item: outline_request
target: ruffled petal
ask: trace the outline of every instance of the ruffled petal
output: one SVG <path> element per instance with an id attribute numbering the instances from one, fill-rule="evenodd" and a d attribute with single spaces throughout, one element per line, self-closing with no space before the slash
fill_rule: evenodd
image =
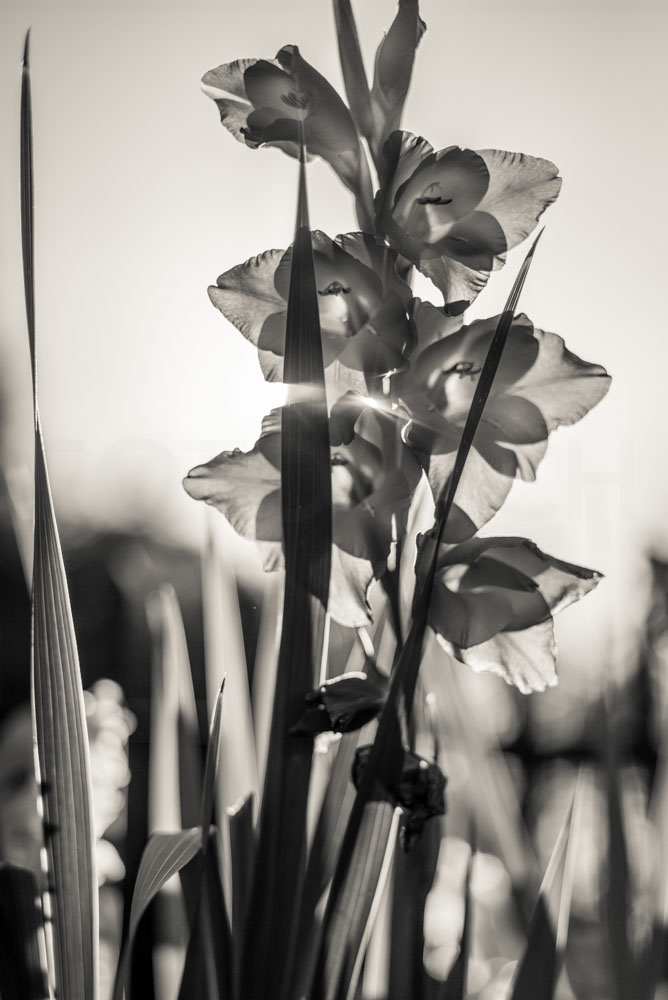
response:
<path id="1" fill-rule="evenodd" d="M 368 169 L 350 112 L 333 87 L 300 54 L 297 46 L 289 45 L 280 49 L 274 60 L 256 59 L 241 60 L 220 66 L 206 73 L 202 82 L 204 92 L 216 102 L 223 123 L 238 140 L 253 148 L 265 145 L 276 146 L 291 156 L 299 158 L 302 130 L 308 155 L 321 156 L 331 164 L 343 182 L 356 196 L 360 210 L 365 220 L 371 218 L 372 189 Z"/>
<path id="2" fill-rule="evenodd" d="M 314 260 L 326 380 L 330 403 L 350 389 L 368 395 L 378 394 L 383 377 L 407 367 L 407 359 L 414 342 L 414 330 L 405 310 L 411 292 L 396 271 L 396 253 L 365 234 L 349 234 L 334 241 L 317 230 L 313 235 Z M 212 302 L 257 348 L 262 371 L 268 381 L 282 381 L 288 291 L 292 251 L 269 250 L 225 272 L 208 291 Z"/>
<path id="3" fill-rule="evenodd" d="M 357 419 L 354 436 L 348 445 L 332 449 L 333 540 L 329 611 L 337 622 L 352 627 L 368 624 L 372 617 L 367 597 L 373 582 L 385 572 L 393 548 L 405 532 L 411 499 L 421 474 L 420 466 L 411 452 L 399 440 L 395 420 L 366 406 Z M 241 535 L 258 543 L 266 571 L 283 565 L 280 466 L 280 410 L 275 410 L 264 420 L 261 438 L 250 452 L 225 452 L 205 464 L 192 469 L 184 481 L 185 490 L 196 499 L 203 500 L 220 510 Z"/>
<path id="4" fill-rule="evenodd" d="M 487 193 L 478 206 L 479 211 L 486 212 L 495 217 L 504 233 L 508 248 L 511 249 L 531 234 L 544 210 L 557 199 L 561 186 L 561 179 L 556 166 L 548 160 L 534 157 L 525 154 L 496 150 L 482 150 L 477 153 L 486 163 L 490 179 Z"/>
<path id="5" fill-rule="evenodd" d="M 522 538 L 476 538 L 455 547 L 441 546 L 429 620 L 441 643 L 460 660 L 478 669 L 497 673 L 524 693 L 541 690 L 556 683 L 555 652 L 552 615 L 592 590 L 600 579 L 600 573 L 564 562 L 542 552 L 534 543 Z"/>
<path id="6" fill-rule="evenodd" d="M 466 514 L 475 530 L 481 528 L 503 503 L 515 476 L 531 482 L 546 451 L 549 433 L 562 424 L 575 423 L 605 395 L 611 381 L 602 367 L 586 363 L 567 350 L 561 337 L 536 330 L 525 315 L 514 318 L 494 382 L 483 413 L 456 497 L 457 507 Z M 430 304 L 418 302 L 412 311 L 419 342 L 426 344 L 411 360 L 411 371 L 396 378 L 395 391 L 412 416 L 404 434 L 406 442 L 416 449 L 437 497 L 451 474 L 460 437 L 499 317 L 475 322 L 437 340 L 437 334 L 447 324 L 441 311 Z M 461 540 L 460 526 L 448 524 L 447 540 Z"/>
<path id="7" fill-rule="evenodd" d="M 501 632 L 477 646 L 454 651 L 455 657 L 477 672 L 485 671 L 494 673 L 526 695 L 535 692 L 542 692 L 558 683 L 556 668 L 556 651 L 553 622 L 549 619 L 520 632 Z M 452 647 L 446 643 L 447 652 L 453 652 Z"/>

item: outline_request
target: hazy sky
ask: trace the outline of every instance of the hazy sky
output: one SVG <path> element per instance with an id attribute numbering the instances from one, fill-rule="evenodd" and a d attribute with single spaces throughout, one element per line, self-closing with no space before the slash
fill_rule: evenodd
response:
<path id="1" fill-rule="evenodd" d="M 294 214 L 295 164 L 275 150 L 248 151 L 221 128 L 215 107 L 198 89 L 202 72 L 243 56 L 273 56 L 281 44 L 294 43 L 337 87 L 340 77 L 330 2 L 320 0 L 219 2 L 159 0 L 3 0 L 0 24 L 1 201 L 0 386 L 7 402 L 6 449 L 13 467 L 20 467 L 29 437 L 28 366 L 21 285 L 18 198 L 18 116 L 23 33 L 31 24 L 35 139 L 37 316 L 41 409 L 57 508 L 63 517 L 119 523 L 136 518 L 195 541 L 201 529 L 201 510 L 180 488 L 186 470 L 227 447 L 252 445 L 263 413 L 279 397 L 262 382 L 254 351 L 210 304 L 205 290 L 220 272 L 258 252 L 290 243 Z M 419 50 L 403 126 L 426 137 L 438 148 L 449 145 L 517 150 L 555 160 L 564 178 L 563 194 L 545 217 L 547 227 L 521 305 L 537 325 L 561 334 L 573 352 L 606 366 L 615 379 L 610 395 L 581 425 L 555 434 L 535 485 L 516 487 L 498 525 L 505 531 L 528 535 L 561 557 L 598 568 L 610 576 L 606 590 L 584 603 L 614 613 L 629 590 L 628 553 L 641 544 L 668 544 L 665 388 L 666 341 L 663 239 L 667 230 L 666 53 L 668 6 L 660 0 L 423 0 L 420 10 L 429 27 Z M 356 228 L 349 198 L 326 165 L 317 162 L 309 170 L 312 224 L 332 234 Z M 358 0 L 356 7 L 369 66 L 378 41 L 395 14 L 392 0 Z M 522 257 L 519 249 L 477 302 L 472 316 L 498 313 Z"/>

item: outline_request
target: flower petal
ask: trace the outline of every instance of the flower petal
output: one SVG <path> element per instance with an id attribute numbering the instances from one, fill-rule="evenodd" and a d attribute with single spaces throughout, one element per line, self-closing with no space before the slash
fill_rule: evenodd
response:
<path id="1" fill-rule="evenodd" d="M 558 683 L 553 622 L 549 619 L 527 629 L 517 632 L 501 632 L 487 641 L 467 649 L 455 650 L 445 642 L 446 650 L 478 672 L 487 671 L 496 674 L 523 694 L 542 692 Z M 443 640 L 437 636 L 442 644 Z"/>
<path id="2" fill-rule="evenodd" d="M 443 296 L 445 314 L 458 318 L 470 306 L 487 284 L 491 270 L 477 271 L 463 263 L 446 257 L 425 258 L 419 264 L 419 270 L 434 283 Z"/>
<path id="3" fill-rule="evenodd" d="M 523 154 L 497 150 L 481 150 L 477 153 L 486 163 L 489 173 L 489 185 L 486 195 L 478 206 L 478 210 L 493 215 L 501 226 L 510 250 L 533 232 L 542 213 L 558 196 L 561 186 L 561 179 L 558 175 L 558 169 L 551 161 Z"/>
<path id="4" fill-rule="evenodd" d="M 379 391 L 381 378 L 407 367 L 407 356 L 414 342 L 413 327 L 406 314 L 406 303 L 410 298 L 410 289 L 396 273 L 396 254 L 366 234 L 348 234 L 333 241 L 323 233 L 313 234 L 314 259 L 327 386 L 331 402 L 350 389 L 371 396 Z M 267 381 L 280 381 L 283 376 L 283 359 L 291 249 L 268 251 L 225 272 L 209 290 L 211 301 L 257 348 L 262 371 Z"/>
<path id="5" fill-rule="evenodd" d="M 340 176 L 343 182 L 356 196 L 363 225 L 372 218 L 372 189 L 367 163 L 362 153 L 355 127 L 347 107 L 327 80 L 302 58 L 296 45 L 282 47 L 274 60 L 245 59 L 222 65 L 206 73 L 202 82 L 204 92 L 216 102 L 223 123 L 236 138 L 252 148 L 264 145 L 276 146 L 291 156 L 299 158 L 301 122 L 308 155 L 318 155 L 327 160 Z"/>
<path id="6" fill-rule="evenodd" d="M 524 693 L 556 684 L 555 650 L 551 615 L 591 591 L 601 578 L 597 572 L 564 562 L 544 553 L 529 540 L 521 538 L 476 538 L 455 547 L 443 546 L 439 554 L 436 582 L 430 613 L 430 623 L 441 643 L 459 659 L 479 670 L 487 670 L 497 673 Z"/>
<path id="7" fill-rule="evenodd" d="M 244 78 L 245 71 L 257 63 L 258 59 L 241 59 L 230 63 L 221 65 L 205 73 L 202 79 L 202 89 L 205 94 L 215 101 L 231 95 L 243 101 L 248 101 Z"/>
<path id="8" fill-rule="evenodd" d="M 348 445 L 332 449 L 333 538 L 329 610 L 336 622 L 351 627 L 366 625 L 372 618 L 367 596 L 373 582 L 384 573 L 395 543 L 404 535 L 410 502 L 421 473 L 419 463 L 398 438 L 396 422 L 388 416 L 366 407 L 357 420 L 354 436 Z M 193 469 L 184 480 L 184 488 L 195 499 L 203 500 L 220 510 L 241 535 L 258 543 L 266 571 L 280 567 L 283 561 L 280 474 L 280 410 L 275 410 L 264 420 L 261 438 L 250 452 L 224 452 L 209 462 Z"/>
<path id="9" fill-rule="evenodd" d="M 511 488 L 507 477 L 532 481 L 546 449 L 549 433 L 560 425 L 576 422 L 604 396 L 611 381 L 602 367 L 586 363 L 567 350 L 561 337 L 535 329 L 524 314 L 514 318 L 494 384 L 488 398 L 455 502 L 477 528 L 482 527 L 502 503 Z M 479 320 L 437 340 L 437 333 L 447 325 L 442 313 L 429 303 L 416 303 L 413 314 L 419 338 L 426 346 L 412 357 L 410 372 L 397 377 L 394 390 L 410 412 L 412 419 L 405 432 L 405 441 L 418 451 L 436 497 L 442 489 L 454 466 L 454 454 L 499 317 Z M 450 542 L 461 538 L 449 524 L 446 536 Z"/>

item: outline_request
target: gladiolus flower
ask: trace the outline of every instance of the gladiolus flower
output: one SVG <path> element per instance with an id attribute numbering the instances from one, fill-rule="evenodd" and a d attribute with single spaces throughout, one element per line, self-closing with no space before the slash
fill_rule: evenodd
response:
<path id="1" fill-rule="evenodd" d="M 394 131 L 384 146 L 385 168 L 382 186 L 376 197 L 376 227 L 400 253 L 411 261 L 436 284 L 443 295 L 447 311 L 452 314 L 462 313 L 485 285 L 492 270 L 504 265 L 506 252 L 524 240 L 534 229 L 541 214 L 558 196 L 561 183 L 556 167 L 550 161 L 521 154 L 495 150 L 474 151 L 453 146 L 436 152 L 426 140 L 404 131 Z"/>
<path id="2" fill-rule="evenodd" d="M 405 533 L 409 506 L 421 473 L 419 464 L 410 450 L 397 439 L 395 420 L 388 415 L 367 407 L 356 423 L 354 436 L 349 443 L 332 448 L 333 548 L 328 610 L 336 621 L 350 627 L 365 625 L 372 619 L 367 597 L 372 584 L 384 574 L 396 543 Z M 281 439 L 280 410 L 275 410 L 264 420 L 261 437 L 250 452 L 224 452 L 206 464 L 193 469 L 184 480 L 184 488 L 194 498 L 206 501 L 222 512 L 239 534 L 258 543 L 265 570 L 273 570 L 283 566 L 280 469 Z"/>
<path id="3" fill-rule="evenodd" d="M 564 562 L 542 552 L 535 544 L 524 538 L 475 538 L 455 547 L 443 545 L 439 555 L 428 620 L 441 644 L 458 659 L 479 671 L 492 671 L 525 694 L 557 684 L 553 615 L 595 588 L 601 578 L 598 572 Z"/>
<path id="4" fill-rule="evenodd" d="M 407 367 L 407 356 L 414 344 L 413 328 L 406 312 L 411 296 L 409 286 L 396 272 L 396 253 L 370 234 L 356 233 L 341 235 L 334 240 L 317 230 L 312 237 L 326 382 L 330 404 L 349 389 L 369 396 L 379 392 L 382 378 Z M 211 301 L 257 349 L 263 374 L 268 381 L 282 381 L 286 322 L 292 251 L 270 250 L 225 272 L 209 290 Z"/>
<path id="5" fill-rule="evenodd" d="M 369 217 L 371 205 L 371 184 L 367 166 L 350 112 L 334 88 L 301 56 L 297 46 L 288 45 L 281 48 L 273 60 L 244 59 L 220 66 L 207 72 L 202 79 L 203 92 L 216 102 L 222 123 L 237 140 L 254 149 L 262 145 L 278 147 L 291 156 L 299 158 L 302 135 L 308 153 L 321 157 L 329 162 L 344 183 L 355 195 Z"/>
<path id="6" fill-rule="evenodd" d="M 569 351 L 560 336 L 534 328 L 530 320 L 521 313 L 513 321 L 494 383 L 483 412 L 456 495 L 456 503 L 446 529 L 447 541 L 462 541 L 484 525 L 505 501 L 515 476 L 531 482 L 546 450 L 549 433 L 561 425 L 574 424 L 601 400 L 609 388 L 610 378 L 601 366 L 587 363 Z M 453 322 L 432 304 L 417 302 L 413 315 L 420 346 L 411 359 L 411 371 L 396 377 L 392 390 L 412 415 L 404 438 L 418 452 L 436 498 L 452 472 L 461 435 L 498 318 L 479 320 L 448 335 L 442 335 Z"/>

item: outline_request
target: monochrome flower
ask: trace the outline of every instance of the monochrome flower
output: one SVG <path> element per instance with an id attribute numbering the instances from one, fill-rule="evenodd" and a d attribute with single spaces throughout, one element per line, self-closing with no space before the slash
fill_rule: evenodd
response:
<path id="1" fill-rule="evenodd" d="M 593 589 L 602 577 L 598 572 L 564 562 L 542 552 L 535 544 L 524 538 L 474 538 L 457 546 L 441 545 L 429 614 L 429 622 L 441 644 L 458 659 L 474 668 L 495 673 L 524 693 L 542 690 L 557 683 L 553 615 Z"/>
<path id="2" fill-rule="evenodd" d="M 352 390 L 368 395 L 378 394 L 384 377 L 407 367 L 407 356 L 414 343 L 413 327 L 406 314 L 411 295 L 409 287 L 396 271 L 396 253 L 367 233 L 352 233 L 338 236 L 333 240 L 319 230 L 312 234 L 313 252 L 326 381 L 330 403 L 347 391 Z M 282 381 L 287 307 L 293 251 L 270 250 L 228 270 L 208 289 L 211 301 L 257 349 L 263 374 L 268 381 Z"/>
<path id="3" fill-rule="evenodd" d="M 333 515 L 333 538 L 329 612 L 338 623 L 353 627 L 367 624 L 371 617 L 367 596 L 373 582 L 383 576 L 396 542 L 404 535 L 411 498 L 421 475 L 420 466 L 412 452 L 398 440 L 395 421 L 389 416 L 367 406 L 356 422 L 352 439 L 331 449 Z M 193 469 L 184 480 L 184 487 L 191 496 L 209 503 L 221 511 L 239 534 L 258 543 L 265 571 L 283 566 L 280 463 L 281 449 L 281 410 L 274 410 L 264 421 L 260 438 L 251 452 L 228 451 Z"/>
<path id="4" fill-rule="evenodd" d="M 457 492 L 456 505 L 447 523 L 446 541 L 462 541 L 480 529 L 502 505 L 516 477 L 532 482 L 546 449 L 550 432 L 562 425 L 573 425 L 604 397 L 611 380 L 602 366 L 587 363 L 569 351 L 561 337 L 535 328 L 523 313 L 513 319 L 499 367 L 483 411 Z M 452 472 L 463 429 L 499 316 L 477 321 L 448 334 L 454 322 L 431 304 L 417 300 L 413 313 L 419 345 L 412 357 L 410 372 L 396 376 L 392 390 L 411 415 L 403 436 L 418 454 L 437 498 Z"/>
<path id="5" fill-rule="evenodd" d="M 385 167 L 382 186 L 375 199 L 377 229 L 397 251 L 407 258 L 432 280 L 443 294 L 446 310 L 453 314 L 462 312 L 484 287 L 492 270 L 503 266 L 506 252 L 524 240 L 534 229 L 541 214 L 558 196 L 561 183 L 556 167 L 549 161 L 518 153 L 496 150 L 473 151 L 452 146 L 437 152 L 425 139 L 404 131 L 394 131 L 384 146 Z"/>
<path id="6" fill-rule="evenodd" d="M 291 156 L 299 158 L 302 135 L 308 153 L 327 160 L 345 184 L 369 210 L 371 202 L 371 184 L 367 166 L 349 110 L 329 82 L 302 57 L 296 45 L 286 45 L 279 50 L 275 59 L 244 59 L 219 66 L 207 72 L 202 79 L 202 89 L 217 105 L 222 123 L 237 140 L 252 148 L 265 145 L 278 147 Z"/>

